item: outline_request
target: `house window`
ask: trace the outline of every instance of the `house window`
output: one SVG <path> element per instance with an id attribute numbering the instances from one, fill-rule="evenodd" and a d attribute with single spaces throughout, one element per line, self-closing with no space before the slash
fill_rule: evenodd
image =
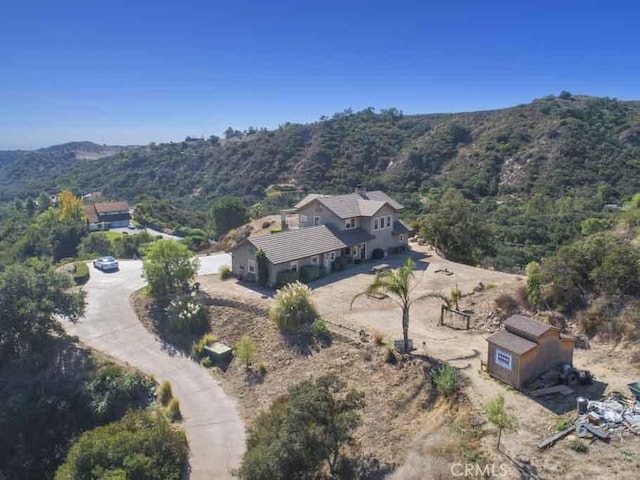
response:
<path id="1" fill-rule="evenodd" d="M 391 216 L 387 216 L 386 219 L 386 224 L 387 228 L 390 228 L 391 226 Z"/>
<path id="2" fill-rule="evenodd" d="M 315 265 L 317 265 L 319 262 L 319 256 L 316 255 L 311 257 L 311 263 Z"/>
<path id="3" fill-rule="evenodd" d="M 316 226 L 320 225 L 320 217 L 318 216 L 314 216 L 314 226 Z"/>
<path id="4" fill-rule="evenodd" d="M 351 254 L 351 250 L 350 247 L 347 247 L 343 249 L 343 253 L 345 256 L 349 256 Z"/>
<path id="5" fill-rule="evenodd" d="M 248 262 L 248 271 L 251 273 L 255 273 L 256 271 L 256 265 L 255 260 L 251 259 L 249 259 Z"/>
<path id="6" fill-rule="evenodd" d="M 336 256 L 335 252 L 330 252 L 330 259 L 331 261 L 335 260 Z"/>
<path id="7" fill-rule="evenodd" d="M 290 262 L 290 270 L 296 272 L 298 271 L 298 261 L 294 261 Z"/>
<path id="8" fill-rule="evenodd" d="M 316 202 L 315 207 L 315 212 L 322 213 L 323 211 L 323 209 L 320 203 Z"/>
<path id="9" fill-rule="evenodd" d="M 400 241 L 401 243 L 404 242 L 404 236 L 402 233 L 399 238 L 400 238 Z"/>
<path id="10" fill-rule="evenodd" d="M 345 229 L 351 229 L 356 228 L 356 218 L 354 217 L 355 218 L 350 218 L 345 220 Z"/>
<path id="11" fill-rule="evenodd" d="M 379 220 L 378 218 L 374 218 L 374 223 L 373 230 L 376 231 L 379 229 Z"/>
<path id="12" fill-rule="evenodd" d="M 300 215 L 300 222 L 303 223 L 307 223 L 309 221 L 308 216 L 309 215 Z"/>

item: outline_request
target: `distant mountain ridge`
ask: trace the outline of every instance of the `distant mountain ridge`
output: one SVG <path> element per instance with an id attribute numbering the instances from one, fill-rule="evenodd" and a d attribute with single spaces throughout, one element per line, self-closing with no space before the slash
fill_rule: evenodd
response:
<path id="1" fill-rule="evenodd" d="M 106 147 L 87 142 L 75 142 L 16 155 L 0 151 L 0 182 L 5 198 L 14 195 L 34 195 L 39 191 L 68 187 L 82 191 L 100 191 L 109 196 L 131 200 L 144 193 L 184 205 L 203 207 L 212 199 L 227 194 L 242 196 L 250 203 L 266 198 L 265 189 L 272 184 L 293 184 L 300 190 L 334 193 L 350 191 L 358 182 L 399 195 L 402 199 L 430 188 L 455 187 L 474 200 L 514 196 L 530 196 L 538 193 L 559 197 L 569 190 L 592 189 L 599 184 L 607 186 L 607 199 L 613 202 L 640 190 L 640 102 L 571 95 L 565 92 L 558 96 L 548 96 L 524 105 L 499 110 L 453 114 L 405 115 L 395 109 L 381 110 L 346 111 L 310 124 L 285 124 L 274 130 L 229 131 L 228 138 L 188 139 L 183 142 L 147 145 L 143 147 Z"/>

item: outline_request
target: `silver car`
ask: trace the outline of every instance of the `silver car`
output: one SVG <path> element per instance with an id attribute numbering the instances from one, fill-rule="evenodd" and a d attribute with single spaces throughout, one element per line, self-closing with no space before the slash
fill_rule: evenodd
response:
<path id="1" fill-rule="evenodd" d="M 103 256 L 93 261 L 94 268 L 99 269 L 103 271 L 115 271 L 119 269 L 118 262 L 114 257 L 110 256 Z"/>

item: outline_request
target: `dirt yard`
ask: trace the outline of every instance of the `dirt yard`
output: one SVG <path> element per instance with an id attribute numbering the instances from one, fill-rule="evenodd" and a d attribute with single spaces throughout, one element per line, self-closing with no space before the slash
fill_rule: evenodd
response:
<path id="1" fill-rule="evenodd" d="M 541 439 L 553 433 L 560 419 L 574 417 L 575 409 L 561 416 L 539 403 L 480 372 L 480 359 L 486 357 L 486 330 L 491 331 L 505 314 L 496 304 L 496 299 L 505 294 L 517 300 L 525 281 L 523 277 L 456 264 L 440 258 L 426 247 L 416 247 L 412 255 L 417 264 L 414 297 L 433 291 L 447 296 L 456 285 L 464 293 L 459 309 L 473 311 L 471 331 L 437 326 L 441 301 L 433 299 L 414 304 L 411 311 L 410 335 L 419 354 L 447 362 L 465 374 L 470 383 L 465 392 L 478 412 L 499 392 L 505 395 L 507 404 L 518 419 L 518 432 L 503 435 L 503 448 L 511 457 L 524 456 L 535 466 L 541 479 L 636 478 L 640 462 L 640 438 L 627 434 L 606 444 L 596 443 L 589 445 L 588 453 L 577 453 L 570 449 L 567 438 L 542 453 L 536 446 Z M 391 367 L 384 365 L 378 370 L 372 370 L 360 357 L 351 355 L 338 342 L 328 350 L 316 352 L 302 363 L 290 360 L 290 367 L 269 369 L 264 383 L 245 388 L 237 377 L 228 386 L 249 405 L 247 416 L 266 405 L 270 397 L 284 390 L 285 385 L 328 368 L 348 377 L 351 382 L 363 377 L 377 380 L 367 382 L 369 399 L 385 395 L 392 400 L 378 406 L 374 416 L 387 420 L 393 416 L 394 396 L 400 395 L 388 376 Z M 323 317 L 330 322 L 358 331 L 363 328 L 370 333 L 376 330 L 393 340 L 401 337 L 400 310 L 391 301 L 359 297 L 350 308 L 353 297 L 365 289 L 373 277 L 368 272 L 372 264 L 363 264 L 312 283 L 314 298 Z M 620 346 L 592 343 L 590 349 L 575 350 L 574 361 L 577 367 L 591 370 L 606 387 L 606 392 L 617 390 L 628 394 L 626 384 L 640 379 L 640 366 L 630 360 L 630 350 Z M 421 421 L 419 417 L 405 434 L 416 435 L 412 445 L 381 441 L 371 445 L 371 451 L 392 451 L 385 457 L 397 462 L 409 452 L 405 466 L 393 478 L 400 480 L 424 478 L 415 473 L 431 468 L 425 463 L 425 452 L 433 452 L 435 419 Z M 212 295 L 229 296 L 267 308 L 271 300 L 261 291 L 252 290 L 233 281 L 222 282 L 214 277 L 201 277 L 201 286 Z M 259 356 L 268 363 L 286 364 L 287 347 L 271 339 Z M 222 339 L 233 343 L 243 333 L 222 320 L 214 326 Z M 509 476 L 499 478 L 522 478 L 502 455 L 490 453 L 487 461 L 509 464 Z M 485 452 L 494 452 L 495 436 L 488 435 L 483 439 Z M 402 257 L 390 257 L 383 261 L 397 267 L 404 261 Z M 462 321 L 447 317 L 444 322 L 462 328 Z M 375 423 L 368 423 L 363 431 L 376 432 Z M 330 326 L 339 332 L 350 332 L 344 328 Z M 284 355 L 275 363 L 268 358 Z M 277 380 L 278 388 L 266 380 Z M 331 365 L 326 364 L 325 356 L 331 357 Z M 255 331 L 255 335 L 267 335 L 261 331 Z"/>

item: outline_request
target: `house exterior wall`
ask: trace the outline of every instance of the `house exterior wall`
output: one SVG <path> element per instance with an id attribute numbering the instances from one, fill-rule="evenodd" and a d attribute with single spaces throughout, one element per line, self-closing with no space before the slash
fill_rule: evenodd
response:
<path id="1" fill-rule="evenodd" d="M 332 211 L 325 207 L 316 200 L 313 201 L 301 208 L 298 213 L 299 224 L 300 228 L 314 226 L 314 216 L 320 217 L 320 225 L 334 224 L 338 229 L 344 229 L 344 221 L 337 216 Z M 306 216 L 307 221 L 303 223 L 302 218 Z"/>
<path id="2" fill-rule="evenodd" d="M 255 247 L 248 242 L 245 242 L 232 251 L 232 271 L 233 275 L 239 278 L 249 280 L 251 279 L 249 275 L 248 266 L 248 260 L 251 259 L 255 260 Z"/>
<path id="3" fill-rule="evenodd" d="M 492 343 L 488 343 L 488 364 L 487 362 L 488 371 L 491 375 L 516 388 L 521 389 L 520 376 L 520 364 L 521 360 L 520 356 L 503 347 L 499 347 Z M 508 360 L 510 361 L 497 363 L 497 353 L 500 353 L 500 358 L 510 359 Z M 505 366 L 508 363 L 509 367 Z"/>
<path id="4" fill-rule="evenodd" d="M 400 236 L 392 234 L 394 221 L 398 220 L 398 216 L 394 209 L 385 204 L 373 217 L 360 217 L 360 227 L 372 234 L 375 238 L 367 242 L 367 258 L 371 258 L 372 251 L 379 248 L 387 254 L 389 249 L 394 247 L 405 246 L 409 243 L 406 233 L 401 243 Z M 383 229 L 374 230 L 374 218 L 391 216 L 391 226 L 383 228 Z"/>
<path id="5" fill-rule="evenodd" d="M 291 270 L 291 262 L 287 262 L 279 264 L 273 264 L 269 262 L 269 284 L 273 286 L 278 285 L 278 273 Z M 305 257 L 301 258 L 297 260 L 298 266 L 298 273 L 302 267 L 313 265 L 311 266 L 323 267 L 323 256 L 326 254 L 318 255 L 318 263 L 313 263 L 312 260 L 313 256 Z"/>
<path id="6" fill-rule="evenodd" d="M 128 226 L 129 224 L 129 219 L 125 219 L 127 220 L 108 221 L 109 228 L 123 228 Z"/>

